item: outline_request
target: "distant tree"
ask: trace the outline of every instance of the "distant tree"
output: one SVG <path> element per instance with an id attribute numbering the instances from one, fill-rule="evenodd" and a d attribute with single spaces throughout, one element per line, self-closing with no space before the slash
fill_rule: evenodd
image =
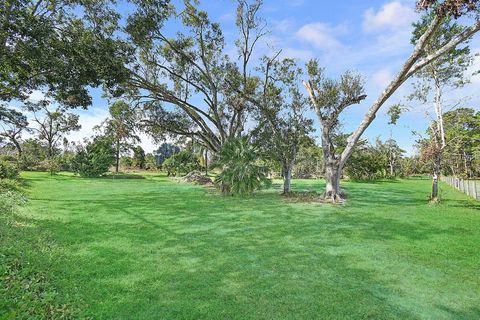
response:
<path id="1" fill-rule="evenodd" d="M 110 117 L 106 119 L 102 125 L 105 134 L 111 137 L 114 144 L 116 161 L 115 164 L 115 172 L 118 174 L 120 157 L 122 153 L 132 148 L 134 143 L 140 142 L 140 139 L 136 133 L 138 128 L 137 121 L 137 113 L 124 101 L 120 100 L 112 104 L 109 108 Z"/>
<path id="2" fill-rule="evenodd" d="M 474 110 L 470 108 L 458 108 L 443 114 L 444 130 L 446 145 L 443 151 L 443 158 L 445 165 L 441 170 L 447 174 L 460 175 L 466 177 L 471 177 L 475 175 L 475 167 L 473 164 L 475 152 L 478 150 L 480 143 L 480 112 Z M 430 136 L 430 139 L 435 138 Z"/>
<path id="3" fill-rule="evenodd" d="M 5 109 L 0 115 L 0 128 L 2 129 L 0 132 L 0 136 L 6 139 L 12 143 L 15 147 L 19 158 L 22 156 L 21 139 L 22 133 L 27 131 L 27 132 L 32 130 L 28 126 L 28 122 L 26 116 L 20 112 L 12 109 Z"/>
<path id="4" fill-rule="evenodd" d="M 401 175 L 400 169 L 400 165 L 401 159 L 406 150 L 401 149 L 397 143 L 393 138 L 389 138 L 384 142 L 377 138 L 375 147 L 381 158 L 386 164 L 388 168 L 388 172 L 387 176 L 391 178 Z"/>
<path id="5" fill-rule="evenodd" d="M 35 138 L 31 138 L 24 140 L 21 144 L 22 153 L 22 157 L 20 158 L 19 165 L 22 170 L 36 170 L 40 168 L 43 161 L 47 159 L 48 155 L 48 147 L 41 141 Z"/>
<path id="6" fill-rule="evenodd" d="M 174 154 L 168 158 L 163 162 L 163 169 L 167 172 L 168 176 L 172 176 L 183 175 L 200 168 L 200 164 L 196 155 L 188 151 L 184 150 Z"/>
<path id="7" fill-rule="evenodd" d="M 297 154 L 296 163 L 294 169 L 294 177 L 299 178 L 318 178 L 323 176 L 323 152 L 321 147 L 317 146 L 313 140 L 301 145 L 299 150 Z"/>
<path id="8" fill-rule="evenodd" d="M 216 156 L 215 162 L 215 166 L 221 169 L 221 173 L 216 176 L 215 180 L 215 184 L 220 187 L 221 191 L 228 194 L 250 194 L 257 190 L 271 184 L 268 178 L 269 168 L 263 162 L 260 156 L 259 150 L 244 137 L 233 139 L 226 143 Z"/>
<path id="9" fill-rule="evenodd" d="M 180 148 L 178 146 L 168 143 L 163 143 L 154 153 L 156 160 L 156 166 L 161 166 L 165 160 L 166 159 L 170 157 L 176 153 L 180 152 Z"/>
<path id="10" fill-rule="evenodd" d="M 79 115 L 67 112 L 62 106 L 52 107 L 51 103 L 47 100 L 37 102 L 28 102 L 24 105 L 26 110 L 32 113 L 32 121 L 36 126 L 32 128 L 37 134 L 38 139 L 45 142 L 47 146 L 47 157 L 50 158 L 54 156 L 61 139 L 65 139 L 65 136 L 71 132 L 80 130 L 81 126 L 79 123 Z"/>
<path id="11" fill-rule="evenodd" d="M 91 141 L 86 143 L 85 147 L 80 147 L 73 161 L 72 165 L 74 172 L 83 177 L 97 177 L 102 175 L 108 171 L 111 165 L 115 164 L 115 151 L 112 146 L 112 142 L 111 137 L 105 136 L 97 136 Z"/>
<path id="12" fill-rule="evenodd" d="M 129 169 L 132 168 L 133 164 L 133 158 L 129 156 L 121 156 L 120 159 L 119 163 L 125 170 L 125 168 Z"/>
<path id="13" fill-rule="evenodd" d="M 147 153 L 145 157 L 145 168 L 148 170 L 156 169 L 157 167 L 155 156 L 151 153 Z"/>
<path id="14" fill-rule="evenodd" d="M 349 136 L 347 145 L 342 152 L 335 157 L 329 159 L 325 157 L 325 167 L 330 172 L 325 172 L 327 184 L 326 195 L 335 201 L 343 198 L 339 185 L 338 179 L 344 166 L 364 132 L 374 120 L 378 111 L 403 83 L 425 67 L 469 39 L 480 30 L 480 23 L 479 19 L 480 5 L 478 1 L 467 0 L 423 1 L 417 1 L 417 8 L 422 11 L 433 14 L 433 18 L 424 30 L 416 43 L 410 55 L 394 78 L 370 107 L 366 113 L 357 129 Z M 458 18 L 462 16 L 471 16 L 470 25 L 450 39 L 439 43 L 438 49 L 425 56 L 425 50 L 433 36 L 445 20 L 451 17 Z M 325 107 L 325 101 L 317 100 L 318 94 L 324 96 L 325 91 L 317 92 L 323 85 L 323 72 L 319 72 L 318 63 L 312 61 L 309 67 L 310 81 L 303 82 L 310 96 L 312 105 L 318 110 Z M 337 120 L 341 111 L 346 108 L 341 104 L 336 107 L 329 105 L 329 109 L 337 110 L 332 115 L 337 114 Z M 346 103 L 358 103 L 361 96 L 349 96 L 357 102 L 345 100 Z M 351 86 L 357 81 L 353 81 L 347 88 L 353 89 L 359 86 Z M 348 97 L 346 90 L 341 90 L 344 97 Z M 329 150 L 327 154 L 334 154 Z"/>
<path id="15" fill-rule="evenodd" d="M 133 152 L 133 166 L 134 166 L 141 169 L 145 169 L 145 152 L 141 146 L 137 146 L 132 148 Z"/>
<path id="16" fill-rule="evenodd" d="M 438 180 L 442 170 L 442 159 L 444 154 L 444 150 L 448 143 L 445 136 L 445 124 L 443 116 L 445 104 L 443 97 L 443 93 L 447 87 L 456 88 L 463 86 L 466 81 L 465 76 L 465 72 L 472 62 L 472 58 L 469 47 L 465 46 L 453 48 L 437 59 L 417 72 L 414 76 L 418 79 L 414 93 L 411 95 L 411 99 L 416 99 L 426 104 L 430 102 L 430 97 L 432 97 L 435 116 L 435 120 L 430 128 L 432 140 L 429 148 L 430 154 L 434 159 L 431 200 L 438 201 Z M 450 41 L 466 29 L 454 21 L 453 18 L 446 17 L 437 29 L 431 36 L 424 49 L 423 56 L 427 56 L 435 52 L 441 48 L 443 43 Z M 425 15 L 419 23 L 414 24 L 414 28 L 412 40 L 413 45 L 417 43 L 434 18 L 433 14 Z"/>

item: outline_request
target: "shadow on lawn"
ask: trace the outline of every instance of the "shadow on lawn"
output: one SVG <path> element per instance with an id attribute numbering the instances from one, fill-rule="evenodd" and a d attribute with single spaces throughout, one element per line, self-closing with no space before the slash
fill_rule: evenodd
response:
<path id="1" fill-rule="evenodd" d="M 190 191 L 188 198 L 178 194 L 178 189 L 158 190 L 150 194 L 124 194 L 121 198 L 72 200 L 46 199 L 50 204 L 49 210 L 64 212 L 59 216 L 51 216 L 35 222 L 53 232 L 57 241 L 70 248 L 70 256 L 59 271 L 68 276 L 86 278 L 75 281 L 90 305 L 100 308 L 98 300 L 114 309 L 150 310 L 152 315 L 161 313 L 166 318 L 182 317 L 203 318 L 219 314 L 218 318 L 248 317 L 257 318 L 278 318 L 287 315 L 300 315 L 304 318 L 313 318 L 321 314 L 335 318 L 418 318 L 397 301 L 409 298 L 408 293 L 398 290 L 398 283 L 373 269 L 360 269 L 355 262 L 365 258 L 352 248 L 381 243 L 384 247 L 396 239 L 423 240 L 446 234 L 453 235 L 467 232 L 453 227 L 436 227 L 430 224 L 417 221 L 410 222 L 367 211 L 361 207 L 376 201 L 383 212 L 403 206 L 426 205 L 423 199 L 413 190 L 384 190 L 381 184 L 347 185 L 352 204 L 341 206 L 281 204 L 277 193 L 263 193 L 251 198 L 224 197 L 206 193 L 201 189 Z M 427 306 L 444 315 L 466 317 L 478 315 L 478 308 L 459 313 L 445 306 Z M 419 300 L 418 309 L 426 306 Z"/>

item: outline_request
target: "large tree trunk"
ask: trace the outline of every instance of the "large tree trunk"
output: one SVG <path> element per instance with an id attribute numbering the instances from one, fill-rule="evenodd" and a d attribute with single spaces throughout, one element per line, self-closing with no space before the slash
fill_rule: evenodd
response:
<path id="1" fill-rule="evenodd" d="M 333 159 L 329 159 L 325 161 L 325 183 L 326 181 L 325 191 L 323 195 L 323 198 L 334 203 L 341 202 L 344 200 L 344 194 L 340 188 L 340 183 L 341 169 L 339 165 L 339 161 Z"/>
<path id="2" fill-rule="evenodd" d="M 285 194 L 287 194 L 291 192 L 291 182 L 293 167 L 293 163 L 284 163 L 282 167 L 283 179 L 284 179 L 283 192 Z"/>

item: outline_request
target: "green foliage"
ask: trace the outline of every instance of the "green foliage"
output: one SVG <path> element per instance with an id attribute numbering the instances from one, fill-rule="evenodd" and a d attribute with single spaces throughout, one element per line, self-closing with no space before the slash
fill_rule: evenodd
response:
<path id="1" fill-rule="evenodd" d="M 166 159 L 170 157 L 174 154 L 180 152 L 180 148 L 178 146 L 168 143 L 162 143 L 162 145 L 155 151 L 156 165 L 161 166 Z"/>
<path id="2" fill-rule="evenodd" d="M 180 174 L 186 174 L 192 171 L 200 169 L 200 164 L 195 154 L 191 152 L 187 151 L 181 151 L 166 159 L 163 163 L 162 168 L 167 172 L 169 176 L 171 175 L 176 176 Z"/>
<path id="3" fill-rule="evenodd" d="M 57 101 L 68 107 L 88 106 L 92 103 L 88 91 L 88 86 L 97 87 L 104 83 L 114 94 L 117 84 L 126 78 L 124 53 L 126 48 L 123 41 L 115 39 L 112 33 L 117 28 L 118 15 L 110 5 L 111 1 L 72 0 L 44 1 L 27 1 L 14 0 L 2 2 L 0 6 L 0 57 L 0 100 L 8 101 L 12 99 L 26 99 L 31 91 L 40 88 Z"/>
<path id="4" fill-rule="evenodd" d="M 401 113 L 408 110 L 409 109 L 405 107 L 401 104 L 400 103 L 392 105 L 389 109 L 388 108 L 387 114 L 390 118 L 388 124 L 396 125 L 401 115 Z"/>
<path id="5" fill-rule="evenodd" d="M 41 164 L 47 157 L 48 151 L 48 147 L 43 143 L 37 139 L 31 138 L 27 139 L 21 143 L 21 147 L 23 152 L 18 162 L 19 167 L 21 170 L 38 171 L 45 171 Z"/>
<path id="6" fill-rule="evenodd" d="M 53 175 L 59 172 L 61 167 L 61 160 L 58 156 L 54 156 L 44 161 L 44 165 L 46 169 L 46 171 L 50 173 L 50 175 Z"/>
<path id="7" fill-rule="evenodd" d="M 102 175 L 108 171 L 111 165 L 113 165 L 115 161 L 114 149 L 112 146 L 112 140 L 106 136 L 97 136 L 82 149 L 79 150 L 73 161 L 72 165 L 74 172 L 83 177 L 97 177 Z"/>
<path id="8" fill-rule="evenodd" d="M 294 168 L 294 178 L 317 178 L 323 176 L 323 153 L 322 148 L 316 145 L 312 142 L 311 144 L 303 145 L 300 148 L 297 154 L 296 161 Z"/>
<path id="9" fill-rule="evenodd" d="M 3 178 L 1 179 L 0 180 L 0 193 L 2 193 L 8 191 L 16 191 L 21 192 L 22 187 L 21 184 L 18 179 L 13 179 Z"/>
<path id="10" fill-rule="evenodd" d="M 141 146 L 137 146 L 133 148 L 132 147 L 133 153 L 133 159 L 132 157 L 133 162 L 132 164 L 133 166 L 141 169 L 145 169 L 145 152 Z"/>
<path id="11" fill-rule="evenodd" d="M 396 140 L 390 139 L 384 142 L 379 139 L 377 139 L 376 143 L 372 145 L 363 140 L 347 162 L 344 171 L 347 177 L 352 180 L 370 180 L 399 177 L 406 175 L 402 170 L 402 155 L 406 152 L 397 145 Z"/>
<path id="12" fill-rule="evenodd" d="M 215 162 L 215 166 L 221 168 L 221 173 L 216 176 L 215 183 L 224 193 L 235 194 L 250 194 L 259 189 L 269 186 L 271 182 L 268 178 L 269 169 L 261 159 L 259 151 L 244 137 L 232 139 L 225 144 L 217 155 Z"/>
<path id="13" fill-rule="evenodd" d="M 8 190 L 4 191 L 0 191 L 0 213 L 3 214 L 11 214 L 15 213 L 18 208 L 26 204 L 27 200 L 25 196 L 20 192 L 12 190 Z"/>
<path id="14" fill-rule="evenodd" d="M 145 169 L 149 170 L 156 169 L 157 167 L 156 160 L 155 156 L 151 153 L 147 153 L 145 157 Z"/>
<path id="15" fill-rule="evenodd" d="M 125 168 L 131 168 L 133 164 L 133 160 L 132 157 L 126 156 L 124 156 L 120 158 L 120 165 Z"/>
<path id="16" fill-rule="evenodd" d="M 19 175 L 19 171 L 16 165 L 12 164 L 11 162 L 5 161 L 0 161 L 0 179 L 18 179 Z"/>

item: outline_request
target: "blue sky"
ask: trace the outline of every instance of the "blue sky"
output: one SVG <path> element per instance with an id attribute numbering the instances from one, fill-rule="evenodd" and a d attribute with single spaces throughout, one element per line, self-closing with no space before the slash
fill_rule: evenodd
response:
<path id="1" fill-rule="evenodd" d="M 335 77 L 349 69 L 357 71 L 364 75 L 367 98 L 362 104 L 353 106 L 343 115 L 344 131 L 352 132 L 360 122 L 365 112 L 392 78 L 412 49 L 410 44 L 411 24 L 419 17 L 414 9 L 415 1 L 406 0 L 386 1 L 371 0 L 367 1 L 349 0 L 336 1 L 314 0 L 265 0 L 260 14 L 266 21 L 271 32 L 260 45 L 257 57 L 270 51 L 272 47 L 283 50 L 283 56 L 297 58 L 302 65 L 311 58 L 317 58 L 330 77 Z M 411 91 L 408 82 L 388 101 L 364 136 L 373 141 L 378 135 L 384 140 L 392 135 L 408 153 L 412 154 L 415 141 L 412 131 L 425 132 L 431 117 L 432 108 L 427 105 L 409 104 L 411 111 L 403 115 L 396 126 L 388 125 L 388 119 L 385 114 L 389 106 L 400 101 L 407 102 L 405 96 Z M 212 20 L 217 21 L 222 25 L 228 46 L 227 50 L 231 56 L 235 55 L 234 41 L 237 33 L 235 26 L 235 0 L 202 0 L 201 7 L 207 10 Z M 71 135 L 70 140 L 79 140 L 92 134 L 91 128 L 102 121 L 107 113 L 108 100 L 101 98 L 101 90 L 91 90 L 95 101 L 89 111 L 77 111 L 81 116 L 82 130 Z M 461 99 L 464 106 L 480 109 L 480 77 L 476 76 L 471 78 L 471 83 L 467 87 L 446 93 L 446 106 Z M 156 147 L 147 136 L 142 136 L 142 145 L 148 153 Z M 480 51 L 480 36 L 476 36 L 470 43 L 471 50 L 475 53 Z M 469 73 L 480 68 L 480 59 L 476 59 Z M 179 27 L 174 23 L 169 23 L 168 28 L 172 31 Z M 311 115 L 318 129 L 318 123 L 312 111 Z M 38 92 L 32 96 L 39 96 Z"/>

